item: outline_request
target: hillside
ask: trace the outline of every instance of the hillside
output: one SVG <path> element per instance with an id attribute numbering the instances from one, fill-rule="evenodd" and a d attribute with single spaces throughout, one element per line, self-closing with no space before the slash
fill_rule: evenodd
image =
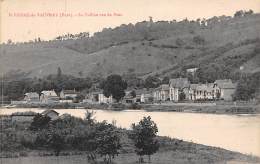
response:
<path id="1" fill-rule="evenodd" d="M 61 40 L 45 41 L 34 43 L 23 43 L 11 45 L 1 45 L 0 63 L 1 67 L 0 72 L 5 73 L 12 71 L 18 71 L 29 72 L 29 76 L 33 77 L 37 76 L 40 77 L 56 72 L 59 66 L 63 73 L 70 74 L 77 76 L 84 76 L 98 75 L 105 76 L 113 73 L 124 74 L 133 72 L 142 77 L 146 77 L 149 75 L 170 76 L 174 73 L 186 68 L 195 67 L 203 67 L 212 64 L 217 64 L 221 67 L 228 67 L 228 71 L 237 72 L 243 65 L 243 71 L 251 73 L 260 72 L 260 14 L 254 14 L 236 18 L 224 16 L 203 20 L 192 21 L 184 20 L 180 22 L 173 21 L 147 22 L 146 21 L 135 24 L 122 25 L 113 29 L 105 29 L 101 32 L 95 33 L 93 37 L 88 37 L 79 39 Z"/>

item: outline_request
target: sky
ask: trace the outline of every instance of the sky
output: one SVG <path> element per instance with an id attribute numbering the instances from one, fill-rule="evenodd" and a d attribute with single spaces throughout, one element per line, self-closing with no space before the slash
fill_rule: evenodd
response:
<path id="1" fill-rule="evenodd" d="M 260 0 L 0 0 L 0 42 L 6 42 L 9 38 L 14 42 L 22 42 L 32 40 L 39 37 L 45 40 L 50 40 L 59 35 L 67 33 L 75 34 L 81 32 L 89 32 L 92 34 L 105 28 L 118 26 L 122 24 L 136 23 L 145 20 L 149 20 L 149 16 L 152 16 L 154 21 L 164 20 L 166 21 L 187 19 L 192 20 L 199 18 L 209 18 L 215 16 L 227 15 L 232 16 L 237 10 L 247 10 L 251 9 L 256 13 L 260 13 Z"/>

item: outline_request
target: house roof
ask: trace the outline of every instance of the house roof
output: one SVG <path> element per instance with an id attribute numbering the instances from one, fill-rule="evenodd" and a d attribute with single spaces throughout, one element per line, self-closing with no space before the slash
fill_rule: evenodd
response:
<path id="1" fill-rule="evenodd" d="M 57 95 L 55 91 L 54 90 L 50 90 L 48 91 L 43 91 L 40 93 L 47 96 L 51 96 L 56 97 Z"/>
<path id="2" fill-rule="evenodd" d="M 161 90 L 169 90 L 169 85 L 167 84 L 163 84 L 160 86 Z"/>
<path id="3" fill-rule="evenodd" d="M 75 90 L 63 90 L 63 93 L 66 94 L 78 94 L 80 93 Z"/>
<path id="4" fill-rule="evenodd" d="M 236 88 L 236 84 L 231 81 L 231 79 L 224 79 L 222 80 L 217 80 L 213 83 L 217 84 L 218 87 L 224 89 L 235 89 Z"/>
<path id="5" fill-rule="evenodd" d="M 175 79 L 170 79 L 169 84 L 170 82 L 170 87 L 177 88 L 186 88 L 190 86 L 190 81 L 189 83 L 188 78 L 177 78 Z"/>
<path id="6" fill-rule="evenodd" d="M 196 88 L 201 84 L 190 84 L 190 88 L 194 90 L 198 89 Z"/>
<path id="7" fill-rule="evenodd" d="M 38 114 L 34 112 L 17 112 L 10 115 L 13 116 L 34 116 Z"/>
<path id="8" fill-rule="evenodd" d="M 204 91 L 211 92 L 213 89 L 214 84 L 213 83 L 209 83 L 207 84 L 201 84 L 197 86 L 196 90 Z"/>
<path id="9" fill-rule="evenodd" d="M 57 114 L 58 115 L 60 114 L 54 110 L 50 109 L 47 110 L 43 111 L 41 114 L 45 115 L 52 112 Z"/>

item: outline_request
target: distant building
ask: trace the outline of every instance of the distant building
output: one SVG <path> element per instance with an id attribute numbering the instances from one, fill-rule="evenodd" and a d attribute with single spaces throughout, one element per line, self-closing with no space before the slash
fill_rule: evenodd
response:
<path id="1" fill-rule="evenodd" d="M 24 100 L 29 103 L 30 102 L 39 102 L 40 98 L 39 94 L 35 92 L 28 92 L 30 93 L 25 93 L 24 96 Z"/>
<path id="2" fill-rule="evenodd" d="M 190 100 L 212 100 L 216 98 L 215 90 L 214 85 L 213 83 L 208 83 L 206 84 L 191 84 L 190 87 Z"/>
<path id="3" fill-rule="evenodd" d="M 198 69 L 199 68 L 190 68 L 185 70 L 187 71 L 185 72 L 190 73 L 194 76 L 194 75 Z"/>
<path id="4" fill-rule="evenodd" d="M 11 121 L 14 122 L 29 122 L 33 121 L 33 119 L 37 114 L 38 113 L 30 112 L 17 112 L 19 113 L 15 113 L 11 114 Z"/>
<path id="5" fill-rule="evenodd" d="M 40 101 L 42 103 L 52 103 L 59 102 L 59 98 L 54 90 L 50 90 L 48 91 L 43 91 L 41 92 Z"/>
<path id="6" fill-rule="evenodd" d="M 216 88 L 216 92 L 219 92 L 220 93 L 219 98 L 224 100 L 231 101 L 233 100 L 233 96 L 235 92 L 236 86 L 237 85 L 230 80 L 232 79 L 225 79 L 221 80 L 216 80 L 214 83 L 214 87 Z"/>
<path id="7" fill-rule="evenodd" d="M 132 92 L 134 91 L 127 91 L 126 90 L 125 95 L 123 99 L 123 103 L 136 103 L 136 95 L 132 95 Z"/>
<path id="8" fill-rule="evenodd" d="M 187 78 L 178 78 L 174 79 L 170 79 L 169 84 L 170 82 L 169 87 L 169 93 L 170 101 L 174 101 L 176 102 L 180 100 L 180 95 L 183 94 L 184 94 L 184 99 L 189 99 L 189 91 L 190 83 Z"/>
<path id="9" fill-rule="evenodd" d="M 106 97 L 103 93 L 99 93 L 98 96 L 98 102 L 101 103 L 113 103 L 113 99 L 112 96 Z"/>
<path id="10" fill-rule="evenodd" d="M 70 100 L 77 99 L 75 98 L 79 95 L 79 91 L 78 93 L 75 89 L 73 90 L 62 90 L 60 93 L 60 98 L 63 99 L 72 99 Z"/>
<path id="11" fill-rule="evenodd" d="M 145 90 L 147 91 L 145 91 L 141 94 L 140 101 L 142 103 L 150 103 L 154 101 L 153 92 L 154 91 Z"/>
<path id="12" fill-rule="evenodd" d="M 51 120 L 54 120 L 58 118 L 59 117 L 59 113 L 54 110 L 49 109 L 44 111 L 40 114 L 47 116 L 51 118 Z"/>
<path id="13" fill-rule="evenodd" d="M 166 101 L 170 100 L 169 89 L 169 85 L 167 84 L 163 84 L 159 86 L 159 87 L 155 89 L 153 93 L 154 101 Z"/>

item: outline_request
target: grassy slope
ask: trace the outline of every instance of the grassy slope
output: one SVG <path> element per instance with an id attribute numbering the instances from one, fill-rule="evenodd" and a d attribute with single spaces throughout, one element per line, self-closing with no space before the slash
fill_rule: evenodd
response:
<path id="1" fill-rule="evenodd" d="M 113 73 L 126 73 L 130 69 L 134 69 L 136 73 L 148 75 L 153 72 L 162 75 L 168 75 L 185 65 L 196 64 L 194 65 L 207 64 L 211 62 L 218 62 L 220 63 L 228 57 L 238 55 L 245 56 L 249 54 L 254 48 L 260 44 L 259 41 L 252 41 L 253 40 L 260 37 L 260 32 L 256 29 L 260 29 L 260 15 L 257 14 L 246 18 L 241 18 L 233 19 L 227 23 L 219 24 L 213 27 L 201 28 L 191 25 L 181 25 L 181 22 L 175 26 L 165 25 L 162 23 L 156 23 L 154 26 L 156 33 L 151 30 L 150 35 L 157 36 L 155 40 L 151 41 L 144 40 L 140 38 L 137 32 L 129 32 L 124 37 L 125 28 L 116 28 L 111 35 L 104 32 L 87 41 L 83 39 L 79 40 L 56 41 L 12 46 L 3 46 L 3 54 L 0 56 L 1 72 L 7 72 L 11 70 L 22 69 L 20 70 L 31 72 L 31 76 L 42 76 L 52 73 L 56 73 L 57 67 L 61 67 L 63 72 L 76 75 L 81 71 L 84 76 L 93 74 L 98 74 L 105 75 Z M 244 71 L 249 72 L 256 72 L 260 70 L 259 58 L 260 54 L 257 55 L 240 64 L 239 62 L 239 66 L 244 65 Z M 199 35 L 204 37 L 207 42 L 203 45 L 197 45 L 192 41 L 193 37 Z M 175 41 L 178 37 L 184 41 L 184 46 L 177 46 Z M 247 40 L 251 40 L 250 43 L 240 44 Z M 161 28 L 169 26 L 169 29 Z M 237 65 L 235 69 L 239 68 Z"/>

